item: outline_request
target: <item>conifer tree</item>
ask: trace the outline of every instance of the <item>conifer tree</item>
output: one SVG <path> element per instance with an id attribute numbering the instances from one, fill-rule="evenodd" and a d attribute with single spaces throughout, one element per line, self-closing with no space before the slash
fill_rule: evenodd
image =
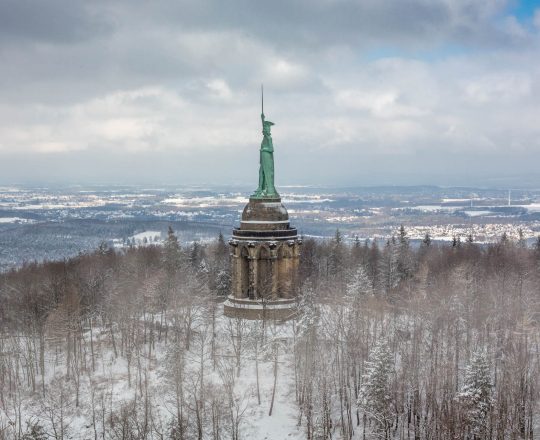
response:
<path id="1" fill-rule="evenodd" d="M 227 265 L 228 256 L 229 252 L 227 244 L 225 242 L 224 237 L 221 231 L 220 230 L 217 242 L 216 253 L 216 260 L 217 258 L 219 268 L 222 269 L 226 267 Z"/>
<path id="2" fill-rule="evenodd" d="M 426 232 L 426 233 L 422 242 L 424 246 L 428 247 L 431 246 L 432 239 L 431 238 L 429 232 Z"/>
<path id="3" fill-rule="evenodd" d="M 48 436 L 46 432 L 42 425 L 39 424 L 39 422 L 31 423 L 27 422 L 27 430 L 20 439 L 25 440 L 46 440 L 51 437 Z"/>
<path id="4" fill-rule="evenodd" d="M 408 245 L 408 239 L 407 234 L 405 228 L 403 224 L 400 225 L 399 236 L 399 241 L 401 245 Z"/>
<path id="5" fill-rule="evenodd" d="M 230 289 L 231 277 L 229 272 L 224 270 L 219 270 L 216 277 L 216 288 L 217 294 L 221 296 L 225 296 L 228 294 Z"/>
<path id="6" fill-rule="evenodd" d="M 371 282 L 369 278 L 368 274 L 364 266 L 360 265 L 354 273 L 350 280 L 347 284 L 346 289 L 346 294 L 351 303 L 357 302 L 359 298 L 365 295 L 372 293 L 372 289 Z"/>
<path id="7" fill-rule="evenodd" d="M 380 255 L 381 253 L 377 244 L 376 240 L 372 240 L 368 255 L 368 270 L 370 277 L 372 281 L 372 285 L 374 289 L 379 287 L 383 283 L 380 280 L 380 265 L 381 267 L 380 259 L 381 261 Z"/>
<path id="8" fill-rule="evenodd" d="M 363 250 L 362 249 L 362 245 L 358 235 L 354 235 L 354 241 L 352 249 L 352 259 L 355 264 L 357 264 L 360 260 L 361 259 Z"/>
<path id="9" fill-rule="evenodd" d="M 487 429 L 488 417 L 492 404 L 492 384 L 489 364 L 486 353 L 481 351 L 477 351 L 472 356 L 471 363 L 467 366 L 463 385 L 457 397 L 461 403 L 463 408 L 465 421 L 474 439 L 481 438 Z"/>
<path id="10" fill-rule="evenodd" d="M 191 264 L 194 269 L 198 269 L 199 266 L 201 262 L 204 257 L 204 252 L 202 247 L 200 243 L 196 240 L 192 244 L 189 256 L 189 260 Z"/>
<path id="11" fill-rule="evenodd" d="M 391 375 L 393 371 L 393 357 L 385 340 L 379 340 L 370 354 L 366 366 L 366 371 L 362 378 L 363 383 L 360 392 L 358 403 L 375 426 L 375 430 L 382 438 L 388 438 L 392 414 L 392 401 L 390 393 L 390 387 Z"/>
<path id="12" fill-rule="evenodd" d="M 174 231 L 171 226 L 169 226 L 167 236 L 164 247 L 164 259 L 165 267 L 169 275 L 174 274 L 179 268 L 181 264 L 181 251 L 179 243 Z"/>
<path id="13" fill-rule="evenodd" d="M 341 232 L 338 227 L 335 233 L 334 237 L 334 241 L 337 245 L 341 244 L 343 240 Z"/>
<path id="14" fill-rule="evenodd" d="M 518 231 L 518 246 L 521 248 L 525 248 L 526 246 L 526 242 L 522 228 L 519 228 Z"/>
<path id="15" fill-rule="evenodd" d="M 109 251 L 109 247 L 106 241 L 101 241 L 98 248 L 98 252 L 100 255 L 104 255 L 108 253 Z"/>
<path id="16" fill-rule="evenodd" d="M 379 264 L 379 277 L 381 288 L 385 294 L 387 293 L 398 285 L 399 281 L 398 262 L 398 251 L 394 237 L 392 241 L 388 240 L 382 253 Z"/>
<path id="17" fill-rule="evenodd" d="M 203 282 L 203 284 L 208 282 L 209 270 L 205 259 L 203 258 L 202 258 L 197 268 L 196 274 L 198 279 L 202 282 Z"/>
<path id="18" fill-rule="evenodd" d="M 368 268 L 370 260 L 370 253 L 369 240 L 365 239 L 363 243 L 362 250 L 362 261 L 363 263 L 366 267 L 369 273 L 369 268 Z"/>
<path id="19" fill-rule="evenodd" d="M 331 246 L 329 258 L 329 263 L 330 273 L 333 277 L 339 275 L 343 268 L 344 256 L 345 251 L 343 242 L 343 238 L 341 233 L 339 229 L 336 229 L 335 235 L 332 241 Z"/>
<path id="20" fill-rule="evenodd" d="M 398 274 L 400 279 L 405 279 L 411 276 L 413 271 L 412 256 L 411 254 L 409 240 L 407 236 L 407 233 L 403 225 L 401 224 L 399 234 L 398 253 L 397 266 Z"/>
<path id="21" fill-rule="evenodd" d="M 309 287 L 303 289 L 302 297 L 300 297 L 299 306 L 298 305 L 300 318 L 298 323 L 299 333 L 301 334 L 309 332 L 318 326 L 320 316 L 319 315 L 319 311 L 316 302 L 315 293 L 313 289 Z"/>

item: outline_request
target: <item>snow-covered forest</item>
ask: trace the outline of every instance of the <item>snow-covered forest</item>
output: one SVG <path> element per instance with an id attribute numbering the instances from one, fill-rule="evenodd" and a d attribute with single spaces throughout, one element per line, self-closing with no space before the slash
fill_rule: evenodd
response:
<path id="1" fill-rule="evenodd" d="M 499 243 L 481 247 L 471 239 L 438 245 L 427 236 L 420 247 L 412 248 L 404 229 L 380 248 L 374 243 L 345 244 L 339 232 L 329 241 L 303 240 L 297 317 L 286 322 L 252 321 L 224 318 L 221 304 L 230 287 L 229 250 L 221 235 L 214 243 L 180 246 L 172 230 L 163 246 L 132 247 L 118 251 L 102 246 L 93 253 L 65 261 L 34 264 L 0 275 L 0 439 L 313 439 L 534 439 L 540 428 L 540 245 L 527 249 L 524 240 L 512 241 L 503 235 Z"/>

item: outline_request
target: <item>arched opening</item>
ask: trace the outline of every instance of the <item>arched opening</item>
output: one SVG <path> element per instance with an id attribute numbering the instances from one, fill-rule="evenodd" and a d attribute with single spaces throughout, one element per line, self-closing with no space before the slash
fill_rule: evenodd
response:
<path id="1" fill-rule="evenodd" d="M 249 269 L 249 253 L 247 247 L 243 246 L 240 252 L 240 284 L 241 296 L 244 298 L 250 296 Z"/>
<path id="2" fill-rule="evenodd" d="M 277 296 L 280 298 L 285 298 L 289 297 L 290 283 L 289 283 L 291 254 L 290 247 L 286 244 L 282 244 L 278 247 L 277 254 L 277 269 L 278 273 L 277 282 Z"/>

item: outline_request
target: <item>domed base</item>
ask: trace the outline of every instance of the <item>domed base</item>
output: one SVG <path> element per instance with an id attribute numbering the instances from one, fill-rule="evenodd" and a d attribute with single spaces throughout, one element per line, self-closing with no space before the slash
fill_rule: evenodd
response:
<path id="1" fill-rule="evenodd" d="M 259 319 L 284 321 L 289 320 L 295 317 L 297 313 L 297 303 L 295 299 L 289 299 L 267 300 L 266 301 L 234 298 L 231 294 L 224 303 L 224 315 L 230 318 L 239 318 L 251 320 L 261 320 Z"/>
<path id="2" fill-rule="evenodd" d="M 240 229 L 251 230 L 264 230 L 287 229 L 289 226 L 289 217 L 286 209 L 281 202 L 281 198 L 272 198 L 258 199 L 250 198 L 249 202 L 244 208 L 241 219 Z"/>
<path id="3" fill-rule="evenodd" d="M 250 198 L 249 202 L 243 210 L 240 227 L 233 230 L 233 239 L 242 240 L 291 240 L 297 238 L 297 230 L 290 227 L 289 218 L 286 208 L 282 205 L 280 197 L 276 198 Z"/>

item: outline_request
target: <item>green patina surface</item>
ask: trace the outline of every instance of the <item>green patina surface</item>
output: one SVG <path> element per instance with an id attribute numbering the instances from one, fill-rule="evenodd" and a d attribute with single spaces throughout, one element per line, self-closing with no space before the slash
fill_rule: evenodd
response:
<path id="1" fill-rule="evenodd" d="M 265 115 L 261 112 L 261 117 L 263 129 L 263 139 L 261 143 L 260 153 L 259 184 L 257 189 L 251 197 L 256 199 L 279 198 L 279 195 L 274 186 L 274 159 L 273 155 L 274 149 L 271 134 L 271 126 L 275 125 L 273 122 L 265 120 Z"/>

